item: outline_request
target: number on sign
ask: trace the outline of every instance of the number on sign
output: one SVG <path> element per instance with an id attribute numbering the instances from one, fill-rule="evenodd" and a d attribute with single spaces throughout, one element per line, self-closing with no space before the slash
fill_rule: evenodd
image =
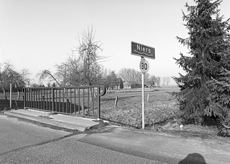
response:
<path id="1" fill-rule="evenodd" d="M 148 68 L 147 63 L 143 63 L 142 61 L 141 65 L 141 69 L 147 70 Z"/>

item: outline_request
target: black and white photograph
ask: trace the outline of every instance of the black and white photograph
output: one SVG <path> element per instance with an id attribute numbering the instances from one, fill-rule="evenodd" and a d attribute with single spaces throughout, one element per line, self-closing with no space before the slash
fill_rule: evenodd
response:
<path id="1" fill-rule="evenodd" d="M 0 0 L 0 164 L 230 164 L 230 0 L 225 0 Z"/>

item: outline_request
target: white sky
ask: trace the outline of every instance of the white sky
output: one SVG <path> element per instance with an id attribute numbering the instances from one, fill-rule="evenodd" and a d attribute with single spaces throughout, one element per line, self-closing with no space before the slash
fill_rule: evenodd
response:
<path id="1" fill-rule="evenodd" d="M 176 40 L 176 36 L 187 37 L 187 29 L 183 26 L 182 15 L 182 10 L 186 12 L 185 3 L 194 4 L 194 0 L 0 0 L 0 63 L 9 62 L 18 70 L 25 68 L 29 69 L 32 79 L 36 79 L 34 75 L 43 69 L 49 69 L 54 72 L 55 70 L 55 65 L 65 61 L 73 48 L 78 45 L 78 35 L 91 26 L 96 30 L 95 39 L 101 42 L 103 51 L 99 54 L 109 57 L 106 62 L 101 63 L 108 69 L 118 71 L 122 68 L 132 68 L 139 70 L 140 57 L 131 55 L 131 41 L 141 43 L 155 48 L 156 56 L 156 60 L 147 59 L 150 65 L 149 74 L 157 76 L 178 76 L 178 73 L 183 71 L 175 63 L 173 57 L 178 58 L 180 52 L 187 52 L 186 46 L 185 48 Z M 230 18 L 230 0 L 224 0 L 220 6 L 221 12 L 225 19 Z"/>

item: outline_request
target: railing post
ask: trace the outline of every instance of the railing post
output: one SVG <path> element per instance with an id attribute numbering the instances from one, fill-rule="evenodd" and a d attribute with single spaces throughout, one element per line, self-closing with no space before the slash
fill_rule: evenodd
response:
<path id="1" fill-rule="evenodd" d="M 101 86 L 99 86 L 98 89 L 98 117 L 100 120 L 101 116 L 101 109 L 100 102 L 101 104 L 100 100 L 101 102 L 101 96 L 105 95 L 106 94 L 106 90 L 105 86 Z M 101 89 L 100 88 L 102 87 L 103 89 L 102 93 L 101 94 Z"/>

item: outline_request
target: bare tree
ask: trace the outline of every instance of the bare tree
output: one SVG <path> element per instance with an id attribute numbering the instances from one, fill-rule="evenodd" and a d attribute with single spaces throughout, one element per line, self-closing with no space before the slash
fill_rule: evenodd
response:
<path id="1" fill-rule="evenodd" d="M 20 98 L 20 91 L 21 91 L 24 86 L 25 88 L 26 82 L 28 85 L 30 81 L 28 77 L 29 73 L 27 69 L 24 69 L 21 71 L 20 72 L 16 71 L 10 63 L 5 63 L 0 66 L 3 66 L 3 69 L 0 68 L 0 83 L 2 90 L 4 94 L 5 99 L 7 100 L 6 90 L 9 90 L 10 86 L 10 83 L 13 84 L 13 89 L 15 90 L 16 88 L 17 92 L 17 97 L 15 101 L 15 102 L 17 106 L 17 100 L 21 99 Z"/>
<path id="2" fill-rule="evenodd" d="M 161 81 L 161 77 L 157 77 L 156 79 L 158 80 L 156 82 L 158 87 L 160 87 Z"/>
<path id="3" fill-rule="evenodd" d="M 167 85 L 168 86 L 170 81 L 170 77 L 163 77 L 163 85 Z"/>
<path id="4" fill-rule="evenodd" d="M 148 80 L 150 84 L 151 87 L 153 87 L 157 85 L 157 77 L 156 77 L 153 75 L 151 75 Z"/>
<path id="5" fill-rule="evenodd" d="M 142 78 L 141 72 L 134 69 L 128 68 L 122 68 L 119 72 L 118 74 L 120 78 L 121 77 L 123 81 L 131 82 L 133 81 L 137 82 L 141 82 L 141 78 Z"/>
<path id="6" fill-rule="evenodd" d="M 170 81 L 170 77 L 166 77 L 166 85 L 168 86 Z"/>
<path id="7" fill-rule="evenodd" d="M 162 85 L 165 86 L 166 84 L 166 77 L 163 77 L 162 80 Z"/>
<path id="8" fill-rule="evenodd" d="M 102 51 L 100 43 L 97 41 L 95 41 L 94 36 L 95 34 L 93 28 L 89 29 L 88 27 L 88 30 L 83 32 L 81 36 L 80 38 L 79 36 L 79 45 L 80 46 L 76 47 L 76 51 L 80 54 L 79 55 L 81 70 L 81 74 L 82 84 L 92 85 L 93 84 L 97 83 L 98 79 L 98 75 L 99 76 L 101 71 L 101 67 L 99 64 L 100 61 L 106 57 L 100 56 L 98 55 L 99 51 Z"/>
<path id="9" fill-rule="evenodd" d="M 45 69 L 36 74 L 37 78 L 38 76 L 40 81 L 41 81 L 47 78 L 49 78 L 50 81 L 54 80 L 60 87 L 61 85 L 52 73 L 48 70 Z"/>
<path id="10" fill-rule="evenodd" d="M 94 38 L 94 32 L 93 28 L 92 28 L 83 32 L 79 37 L 79 45 L 72 50 L 72 53 L 65 62 L 56 65 L 57 70 L 55 74 L 53 74 L 48 70 L 47 69 L 43 70 L 39 73 L 38 74 L 40 81 L 48 77 L 50 81 L 54 81 L 60 86 L 64 86 L 64 87 L 68 85 L 74 86 L 81 85 L 86 85 L 99 84 L 99 78 L 103 77 L 102 76 L 101 71 L 102 73 L 102 66 L 98 63 L 103 60 L 102 59 L 106 58 L 98 55 L 99 51 L 101 51 L 102 50 L 100 45 L 99 42 L 95 41 Z M 75 55 L 75 53 L 76 52 L 79 54 Z"/>
<path id="11" fill-rule="evenodd" d="M 82 72 L 82 68 L 80 62 L 80 58 L 75 59 L 74 55 L 68 57 L 67 61 L 58 65 L 56 65 L 57 71 L 55 74 L 55 75 L 62 85 L 63 86 L 71 85 L 74 86 L 81 85 L 82 83 L 82 76 L 81 78 Z"/>

